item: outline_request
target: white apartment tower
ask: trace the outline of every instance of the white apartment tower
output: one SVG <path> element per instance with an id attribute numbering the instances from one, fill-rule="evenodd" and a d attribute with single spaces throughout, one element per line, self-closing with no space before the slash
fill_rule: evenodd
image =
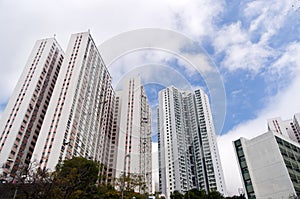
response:
<path id="1" fill-rule="evenodd" d="M 274 118 L 268 120 L 268 130 L 271 131 L 275 132 L 287 137 L 296 142 L 300 143 L 300 113 L 296 113 L 293 118 L 294 119 L 285 120 L 283 121 L 280 117 Z"/>
<path id="2" fill-rule="evenodd" d="M 225 185 L 222 167 L 219 155 L 218 147 L 216 137 L 212 115 L 210 107 L 209 99 L 205 92 L 199 89 L 194 92 L 195 98 L 195 102 L 197 118 L 197 124 L 194 126 L 198 125 L 198 136 L 194 136 L 193 142 L 194 142 L 195 151 L 196 165 L 198 185 L 202 190 L 205 186 L 205 191 L 217 190 L 221 193 L 225 193 Z M 196 149 L 200 145 L 200 150 Z M 203 172 L 203 175 L 200 173 Z"/>
<path id="3" fill-rule="evenodd" d="M 122 176 L 132 174 L 141 176 L 147 187 L 137 187 L 135 191 L 142 193 L 145 192 L 152 193 L 152 160 L 151 156 L 152 150 L 152 141 L 151 118 L 151 111 L 146 94 L 142 85 L 140 76 L 135 78 L 129 78 L 124 85 L 123 90 L 116 92 L 115 109 L 113 126 L 112 141 L 110 155 L 109 170 L 108 175 L 109 179 L 118 178 L 122 178 Z"/>
<path id="4" fill-rule="evenodd" d="M 73 34 L 70 39 L 62 66 L 49 106 L 48 110 L 45 116 L 45 120 L 41 128 L 41 133 L 36 144 L 33 154 L 32 161 L 38 161 L 41 168 L 46 168 L 54 170 L 57 163 L 75 156 L 79 156 L 91 159 L 107 165 L 109 156 L 110 131 L 112 123 L 112 119 L 114 99 L 114 92 L 111 85 L 111 77 L 90 34 L 88 31 L 83 33 Z"/>
<path id="5" fill-rule="evenodd" d="M 64 54 L 55 38 L 41 39 L 37 41 L 30 55 L 24 70 L 20 78 L 8 103 L 0 121 L 0 164 L 3 169 L 1 173 L 6 177 L 15 175 L 15 173 L 20 165 L 29 164 L 38 138 L 43 132 L 41 128 L 46 116 L 45 115 L 49 107 L 49 103 L 52 97 L 53 90 L 56 84 L 61 67 L 64 58 Z"/>
<path id="6" fill-rule="evenodd" d="M 181 91 L 174 87 L 169 87 L 159 92 L 158 120 L 159 174 L 159 183 L 160 191 L 169 199 L 172 192 L 176 190 L 182 193 L 194 188 L 207 191 L 216 190 L 224 194 L 225 187 L 224 179 L 218 151 L 214 127 L 208 97 L 202 90 L 197 90 L 193 93 L 189 91 Z"/>

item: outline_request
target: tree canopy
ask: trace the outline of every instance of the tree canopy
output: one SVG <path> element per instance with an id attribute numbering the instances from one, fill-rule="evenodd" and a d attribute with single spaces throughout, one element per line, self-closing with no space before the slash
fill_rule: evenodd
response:
<path id="1" fill-rule="evenodd" d="M 36 166 L 30 167 L 37 164 L 32 164 L 28 166 L 19 167 L 19 170 L 13 180 L 5 184 L 0 184 L 0 188 L 1 198 L 31 198 L 52 199 L 56 198 L 71 199 L 90 199 L 94 198 L 101 199 L 117 199 L 121 198 L 122 193 L 120 190 L 116 190 L 115 187 L 109 184 L 105 183 L 105 179 L 99 171 L 103 165 L 81 157 L 75 157 L 72 159 L 66 160 L 62 163 L 56 166 L 56 171 L 51 173 L 46 170 L 43 170 L 39 168 L 35 168 Z M 131 199 L 134 197 L 137 199 L 146 199 L 148 195 L 146 194 L 140 194 L 133 191 L 137 188 L 140 190 L 144 189 L 145 184 L 140 176 L 136 174 L 129 174 L 121 178 L 115 180 L 115 184 L 120 186 L 122 181 L 126 185 L 123 189 L 124 199 Z"/>
<path id="2" fill-rule="evenodd" d="M 63 164 L 59 164 L 57 165 L 53 183 L 54 183 L 57 194 L 58 193 L 65 198 L 92 198 L 93 194 L 97 193 L 96 184 L 98 178 L 98 174 L 99 170 L 98 164 L 91 160 L 86 159 L 81 157 L 76 157 L 69 160 L 65 160 Z"/>
<path id="3" fill-rule="evenodd" d="M 104 168 L 102 164 L 80 157 L 75 157 L 72 159 L 66 160 L 62 163 L 56 166 L 56 171 L 51 173 L 44 169 L 36 168 L 36 164 L 32 163 L 32 164 L 19 167 L 13 180 L 5 184 L 0 184 L 0 188 L 1 198 L 21 198 L 52 199 L 56 198 L 71 199 L 91 199 L 95 198 L 100 199 L 120 199 L 123 194 L 124 199 L 131 199 L 134 197 L 137 199 L 148 199 L 148 193 L 145 193 L 146 185 L 142 176 L 130 173 L 125 175 L 122 175 L 114 181 L 114 185 L 106 184 L 101 168 Z M 171 195 L 171 199 L 226 199 L 218 191 L 212 191 L 207 193 L 203 190 L 192 189 L 183 194 L 175 190 Z M 246 198 L 242 195 L 240 196 L 226 197 L 228 199 L 242 199 Z M 159 197 L 159 192 L 155 196 L 156 199 L 160 199 L 164 198 L 163 196 Z M 134 192 L 136 191 L 142 192 L 142 194 Z"/>

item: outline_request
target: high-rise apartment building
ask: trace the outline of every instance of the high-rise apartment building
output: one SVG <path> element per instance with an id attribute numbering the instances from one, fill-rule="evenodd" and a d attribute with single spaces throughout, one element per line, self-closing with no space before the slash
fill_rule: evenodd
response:
<path id="1" fill-rule="evenodd" d="M 283 121 L 280 117 L 274 118 L 268 120 L 268 130 L 271 131 L 278 133 L 284 136 L 288 137 L 292 140 L 296 142 L 300 143 L 300 113 L 296 113 L 293 118 L 294 119 L 285 120 Z"/>
<path id="2" fill-rule="evenodd" d="M 189 91 L 181 91 L 174 87 L 169 87 L 159 92 L 158 121 L 159 173 L 159 183 L 160 191 L 170 199 L 170 194 L 176 190 L 183 193 L 191 189 L 195 188 L 208 191 L 217 190 L 223 193 L 225 189 L 223 173 L 219 156 L 214 127 L 208 97 L 201 89 L 197 90 L 193 93 Z"/>
<path id="3" fill-rule="evenodd" d="M 147 187 L 137 187 L 135 191 L 152 193 L 152 141 L 151 118 L 151 111 L 148 100 L 141 81 L 140 77 L 128 79 L 124 85 L 123 90 L 116 92 L 115 109 L 113 125 L 112 142 L 110 154 L 109 171 L 108 175 L 110 179 L 117 178 L 121 178 L 125 175 L 129 175 L 131 174 L 141 176 Z"/>
<path id="4" fill-rule="evenodd" d="M 145 182 L 146 186 L 135 188 L 140 192 L 152 193 L 152 147 L 151 110 L 140 78 L 129 79 L 123 90 L 118 92 L 116 97 L 111 83 L 112 79 L 89 32 L 83 32 L 71 36 L 65 55 L 54 38 L 37 41 L 22 75 L 2 117 L 0 125 L 1 134 L 0 141 L 0 164 L 5 178 L 11 174 L 12 178 L 20 165 L 35 162 L 40 167 L 53 171 L 58 163 L 76 156 L 84 157 L 102 163 L 100 174 L 104 182 L 111 182 L 116 177 L 121 177 L 123 173 L 138 175 Z"/>
<path id="5" fill-rule="evenodd" d="M 114 92 L 111 85 L 111 77 L 89 32 L 73 34 L 70 39 L 66 52 L 66 54 L 49 106 L 44 122 L 41 128 L 41 133 L 36 144 L 33 154 L 32 161 L 37 161 L 40 167 L 54 170 L 56 165 L 65 159 L 71 158 L 75 156 L 79 156 L 95 160 L 107 166 L 109 155 L 110 131 L 112 124 L 114 97 Z"/>
<path id="6" fill-rule="evenodd" d="M 297 198 L 300 194 L 300 145 L 286 136 L 280 134 L 274 131 L 269 131 L 250 140 L 243 138 L 241 138 L 233 142 L 239 166 L 243 184 L 246 194 L 246 198 L 252 199 L 257 198 Z"/>
<path id="7" fill-rule="evenodd" d="M 29 164 L 38 138 L 43 132 L 41 129 L 46 117 L 46 113 L 49 108 L 49 103 L 52 98 L 52 94 L 60 72 L 62 63 L 64 58 L 64 54 L 54 37 L 37 41 L 30 55 L 24 70 L 8 103 L 0 121 L 0 164 L 3 169 L 1 173 L 6 177 L 11 176 L 13 177 L 19 166 L 25 164 Z"/>
<path id="8" fill-rule="evenodd" d="M 212 115 L 210 107 L 209 99 L 205 92 L 199 89 L 194 92 L 195 98 L 195 102 L 197 118 L 197 124 L 194 124 L 194 126 L 198 125 L 198 134 L 194 135 L 193 143 L 194 142 L 196 162 L 196 166 L 198 185 L 202 190 L 205 186 L 205 190 L 209 191 L 212 190 L 217 190 L 221 193 L 225 193 L 225 185 L 222 167 L 219 155 L 219 152 L 216 137 Z M 200 147 L 199 150 L 197 149 L 198 145 Z M 200 173 L 203 172 L 203 174 Z"/>

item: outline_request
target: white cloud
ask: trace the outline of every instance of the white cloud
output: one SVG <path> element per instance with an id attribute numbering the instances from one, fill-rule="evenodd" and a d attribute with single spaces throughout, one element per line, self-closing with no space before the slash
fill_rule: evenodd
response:
<path id="1" fill-rule="evenodd" d="M 291 3 L 288 1 L 261 1 L 257 1 L 249 2 L 245 10 L 245 14 L 247 18 L 252 20 L 249 29 L 251 33 L 257 31 L 261 34 L 260 41 L 262 43 L 268 43 L 272 36 L 274 36 L 278 31 L 284 24 L 285 20 L 288 20 L 288 12 L 292 11 L 291 8 Z"/>
<path id="2" fill-rule="evenodd" d="M 143 81 L 145 84 L 152 83 L 158 84 L 164 87 L 172 85 L 176 86 L 179 88 L 189 88 L 190 86 L 189 80 L 183 75 L 182 70 L 172 67 L 167 61 L 174 59 L 173 55 L 162 51 L 144 50 L 136 51 L 120 58 L 109 67 L 109 70 L 113 77 L 113 85 L 119 90 L 123 84 L 122 83 L 125 77 L 132 76 L 141 76 Z M 185 67 L 192 67 L 186 64 Z"/>
<path id="3" fill-rule="evenodd" d="M 179 59 L 179 64 L 183 66 L 185 71 L 190 77 L 196 74 L 201 73 L 210 72 L 214 66 L 213 66 L 211 61 L 208 55 L 201 53 L 193 54 L 183 53 L 183 55 L 185 58 L 185 60 Z"/>
<path id="4" fill-rule="evenodd" d="M 21 71 L 19 71 L 24 69 L 21 67 L 16 67 L 10 68 L 0 67 L 0 93 L 1 91 L 0 98 L 0 104 L 5 104 L 8 100 L 10 95 L 11 95 L 14 88 L 18 79 L 21 74 Z"/>
<path id="5" fill-rule="evenodd" d="M 208 29 L 212 30 L 214 18 L 221 12 L 221 4 L 214 1 L 177 1 L 175 2 L 170 0 L 164 1 L 155 0 L 142 2 L 137 0 L 119 1 L 115 0 L 109 1 L 96 1 L 90 0 L 83 2 L 79 0 L 72 1 L 68 0 L 56 1 L 41 1 L 30 0 L 25 2 L 21 1 L 16 2 L 5 0 L 0 2 L 0 22 L 2 25 L 0 41 L 0 91 L 1 93 L 0 102 L 5 102 L 9 97 L 24 66 L 34 42 L 38 39 L 52 36 L 56 33 L 56 38 L 65 50 L 70 34 L 91 29 L 94 40 L 99 44 L 113 36 L 120 33 L 131 30 L 148 27 L 163 28 L 174 30 L 180 30 L 184 32 L 189 36 L 194 35 L 209 35 Z M 178 19 L 183 22 L 184 27 L 178 26 Z M 168 42 L 170 46 L 173 42 Z"/>
<path id="6" fill-rule="evenodd" d="M 223 27 L 222 29 L 218 31 L 215 38 L 213 42 L 215 47 L 216 47 L 216 51 L 218 54 L 218 52 L 226 50 L 229 46 L 231 46 L 235 44 L 239 44 L 247 42 L 249 40 L 248 35 L 245 30 L 242 30 L 241 25 L 241 21 L 237 21 L 239 22 L 233 23 Z"/>
<path id="7" fill-rule="evenodd" d="M 258 72 L 262 67 L 265 67 L 266 61 L 270 58 L 274 56 L 274 54 L 271 49 L 265 46 L 258 44 L 253 44 L 253 43 L 249 41 L 241 44 L 237 44 L 227 47 L 226 52 L 225 58 L 222 63 L 222 66 L 225 67 L 230 70 L 245 69 L 247 69 L 254 72 Z"/>
<path id="8" fill-rule="evenodd" d="M 213 44 L 216 51 L 216 53 L 220 53 L 224 52 L 225 56 L 221 63 L 222 67 L 226 68 L 231 71 L 239 69 L 246 69 L 254 72 L 258 72 L 262 67 L 264 67 L 267 60 L 274 55 L 273 49 L 263 43 L 257 42 L 259 43 L 253 43 L 251 40 L 251 35 L 248 30 L 245 30 L 242 26 L 241 20 L 236 22 L 225 26 L 220 29 L 216 34 L 213 40 Z"/>
<path id="9" fill-rule="evenodd" d="M 272 40 L 284 25 L 289 18 L 291 14 L 295 14 L 291 8 L 291 2 L 285 1 L 268 0 L 268 1 L 257 0 L 247 3 L 243 11 L 244 17 L 237 21 L 223 27 L 216 31 L 216 34 L 212 37 L 213 43 L 216 53 L 224 53 L 225 57 L 221 63 L 222 66 L 230 70 L 246 69 L 256 73 L 269 64 L 270 59 L 278 55 L 277 49 L 271 48 Z"/>
<path id="10" fill-rule="evenodd" d="M 56 33 L 56 38 L 62 46 L 64 50 L 71 34 L 90 29 L 96 42 L 100 43 L 112 36 L 128 30 L 147 27 L 167 27 L 171 28 L 173 23 L 173 11 L 169 8 L 170 1 L 162 2 L 157 0 L 151 1 L 139 1 L 135 0 L 125 1 L 95 1 L 89 0 L 84 2 L 79 0 L 71 1 L 67 0 L 57 1 L 41 1 L 30 0 L 25 2 L 21 1 L 11 1 L 5 0 L 0 2 L 0 21 L 1 25 L 0 50 L 0 103 L 6 102 L 11 94 L 21 73 L 35 41 L 47 37 L 51 37 Z"/>
<path id="11" fill-rule="evenodd" d="M 300 50 L 300 42 L 290 42 L 282 52 L 278 58 L 274 61 L 273 65 L 270 66 L 267 71 L 269 74 L 265 75 L 265 77 L 268 83 L 268 89 L 267 91 L 274 89 L 274 88 L 280 92 L 288 86 L 291 82 L 293 78 L 297 78 L 300 74 L 300 56 L 299 58 Z"/>
<path id="12" fill-rule="evenodd" d="M 172 8 L 176 14 L 177 22 L 177 27 L 184 32 L 189 35 L 200 40 L 205 36 L 211 35 L 215 30 L 215 21 L 217 21 L 220 14 L 224 8 L 224 2 L 219 0 L 215 1 L 216 0 L 192 0 L 188 1 L 181 1 L 181 3 L 175 4 Z"/>
<path id="13" fill-rule="evenodd" d="M 286 48 L 284 52 L 281 57 L 278 58 L 275 63 L 274 63 L 272 68 L 274 68 L 278 70 L 283 70 L 288 68 L 292 70 L 300 70 L 300 48 L 300 42 L 291 42 Z"/>

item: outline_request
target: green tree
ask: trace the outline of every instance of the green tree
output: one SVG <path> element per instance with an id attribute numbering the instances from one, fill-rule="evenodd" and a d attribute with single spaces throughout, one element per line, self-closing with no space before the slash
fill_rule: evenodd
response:
<path id="1" fill-rule="evenodd" d="M 239 196 L 235 195 L 230 197 L 226 197 L 226 199 L 246 199 L 244 195 L 245 194 L 240 194 Z"/>
<path id="2" fill-rule="evenodd" d="M 118 190 L 123 190 L 127 192 L 136 191 L 144 192 L 144 191 L 146 188 L 146 184 L 142 176 L 138 174 L 134 173 L 131 173 L 127 174 L 121 174 L 120 177 L 115 179 L 114 183 Z"/>
<path id="3" fill-rule="evenodd" d="M 0 194 L 4 198 L 14 198 L 12 197 L 21 198 L 31 198 L 35 199 L 44 198 L 48 198 L 51 193 L 53 177 L 46 169 L 42 169 L 38 168 L 35 161 L 29 164 L 18 164 L 18 168 L 16 172 L 11 177 L 6 180 L 6 183 L 0 184 Z"/>
<path id="4" fill-rule="evenodd" d="M 170 195 L 171 199 L 184 199 L 184 195 L 179 192 L 180 191 L 175 190 L 172 194 L 171 192 L 171 197 Z"/>
<path id="5" fill-rule="evenodd" d="M 190 190 L 184 195 L 184 199 L 205 199 L 207 198 L 207 194 L 206 194 L 205 190 L 201 190 L 201 191 L 197 189 L 192 189 Z"/>
<path id="6" fill-rule="evenodd" d="M 210 199 L 225 199 L 221 193 L 217 191 L 213 190 L 215 191 L 211 191 L 207 194 L 207 198 Z"/>
<path id="7" fill-rule="evenodd" d="M 105 199 L 120 199 L 121 197 L 121 193 L 115 190 L 108 190 L 108 191 L 103 194 L 104 195 L 100 194 L 99 193 L 99 197 L 102 199 L 102 198 Z"/>
<path id="8" fill-rule="evenodd" d="M 70 160 L 66 160 L 61 164 L 57 164 L 54 180 L 55 193 L 61 198 L 93 198 L 97 193 L 96 183 L 98 178 L 98 173 L 99 171 L 98 164 L 91 160 L 86 159 L 81 157 L 76 157 Z"/>
<path id="9" fill-rule="evenodd" d="M 98 185 L 98 195 L 100 199 L 117 199 L 121 198 L 121 193 L 115 190 L 115 189 L 112 185 L 108 184 L 103 184 L 105 183 Z"/>

